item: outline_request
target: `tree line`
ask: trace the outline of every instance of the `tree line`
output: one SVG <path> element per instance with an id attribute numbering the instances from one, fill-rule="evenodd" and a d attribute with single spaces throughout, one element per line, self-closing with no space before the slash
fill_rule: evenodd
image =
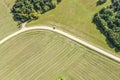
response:
<path id="1" fill-rule="evenodd" d="M 113 46 L 120 50 L 120 0 L 111 0 L 111 5 L 108 6 L 103 8 L 97 13 L 95 14 L 93 18 L 93 22 L 97 25 L 101 32 L 103 33 Z"/>
<path id="2" fill-rule="evenodd" d="M 55 8 L 57 4 L 55 4 L 61 2 L 61 0 L 16 0 L 14 5 L 13 6 L 11 10 L 11 12 L 13 15 L 13 19 L 19 23 L 20 24 L 26 22 L 27 22 L 38 19 L 39 18 L 39 14 L 42 14 L 50 10 Z"/>

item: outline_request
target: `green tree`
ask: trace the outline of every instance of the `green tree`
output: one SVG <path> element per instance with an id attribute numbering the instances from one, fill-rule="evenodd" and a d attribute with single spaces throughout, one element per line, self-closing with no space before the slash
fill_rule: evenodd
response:
<path id="1" fill-rule="evenodd" d="M 100 5 L 106 2 L 108 0 L 98 0 L 97 3 L 97 5 Z"/>
<path id="2" fill-rule="evenodd" d="M 16 0 L 16 1 L 11 10 L 11 12 L 13 15 L 13 19 L 19 23 L 23 23 L 27 21 L 27 22 L 38 19 L 39 18 L 39 14 L 42 14 L 50 10 L 55 8 L 55 6 L 52 2 L 52 0 Z"/>
<path id="3" fill-rule="evenodd" d="M 112 0 L 112 4 L 111 5 L 106 7 L 107 8 L 102 8 L 99 12 L 95 14 L 93 18 L 93 22 L 100 28 L 97 29 L 101 29 L 100 30 L 106 37 L 111 43 L 112 45 L 113 43 L 114 47 L 118 48 L 120 51 L 120 0 Z"/>

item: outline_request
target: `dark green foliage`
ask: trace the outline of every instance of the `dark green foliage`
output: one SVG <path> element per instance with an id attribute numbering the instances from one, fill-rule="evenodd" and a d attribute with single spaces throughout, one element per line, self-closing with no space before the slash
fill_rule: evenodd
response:
<path id="1" fill-rule="evenodd" d="M 60 3 L 61 1 L 62 0 L 57 0 L 57 3 Z"/>
<path id="2" fill-rule="evenodd" d="M 11 10 L 11 12 L 13 15 L 14 20 L 18 22 L 19 23 L 23 23 L 27 21 L 27 22 L 38 19 L 40 13 L 41 14 L 42 14 L 54 8 L 55 8 L 56 4 L 55 6 L 52 2 L 52 0 L 16 0 L 16 1 Z"/>
<path id="3" fill-rule="evenodd" d="M 99 12 L 94 15 L 93 22 L 98 26 L 101 31 L 114 46 L 115 47 L 118 49 L 120 49 L 120 0 L 112 0 L 112 4 L 111 5 L 106 7 L 106 8 L 101 9 Z"/>
<path id="4" fill-rule="evenodd" d="M 106 2 L 108 0 L 98 0 L 97 3 L 97 5 L 100 5 Z"/>
<path id="5" fill-rule="evenodd" d="M 21 23 L 31 20 L 39 18 L 38 17 L 38 15 L 34 9 L 34 6 L 29 2 L 31 1 L 25 0 L 17 0 L 13 7 L 11 11 L 13 15 L 15 21 L 19 21 L 19 23 Z"/>

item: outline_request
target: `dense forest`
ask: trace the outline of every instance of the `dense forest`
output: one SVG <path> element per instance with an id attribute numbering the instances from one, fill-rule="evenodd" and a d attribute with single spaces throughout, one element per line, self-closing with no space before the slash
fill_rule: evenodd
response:
<path id="1" fill-rule="evenodd" d="M 97 13 L 95 14 L 93 18 L 93 22 L 97 25 L 100 30 L 106 37 L 112 45 L 116 48 L 120 50 L 120 0 L 111 0 L 111 5 L 107 6 L 108 7 L 103 8 Z"/>
<path id="2" fill-rule="evenodd" d="M 27 22 L 38 19 L 39 18 L 39 14 L 42 14 L 50 10 L 55 8 L 58 3 L 62 1 L 60 0 L 16 0 L 14 5 L 13 6 L 11 10 L 11 12 L 13 15 L 13 19 L 19 23 L 20 24 L 26 22 Z"/>

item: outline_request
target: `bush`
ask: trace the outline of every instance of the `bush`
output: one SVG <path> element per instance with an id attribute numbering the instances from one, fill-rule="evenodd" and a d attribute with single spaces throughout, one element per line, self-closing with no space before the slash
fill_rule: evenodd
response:
<path id="1" fill-rule="evenodd" d="M 104 4 L 107 0 L 98 0 L 97 2 L 97 6 L 98 5 Z"/>

